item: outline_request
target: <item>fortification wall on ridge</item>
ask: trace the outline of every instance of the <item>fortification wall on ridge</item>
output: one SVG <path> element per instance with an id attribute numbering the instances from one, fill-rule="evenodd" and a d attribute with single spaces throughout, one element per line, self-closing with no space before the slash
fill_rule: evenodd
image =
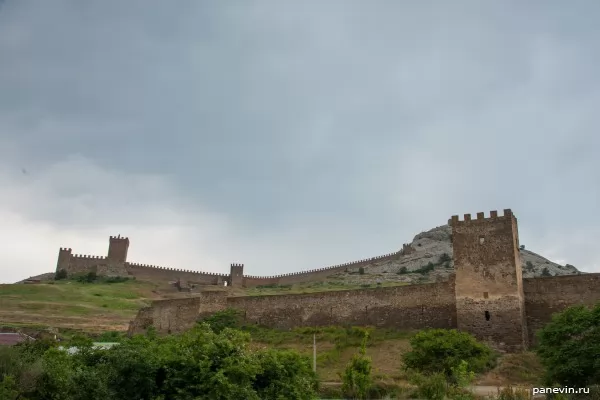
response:
<path id="1" fill-rule="evenodd" d="M 224 280 L 228 280 L 228 275 L 223 274 L 170 268 L 133 263 L 125 263 L 125 268 L 129 274 L 139 279 L 154 281 L 158 280 L 165 281 L 173 281 L 180 280 L 188 283 L 212 285 L 222 285 Z"/>
<path id="2" fill-rule="evenodd" d="M 342 272 L 356 270 L 361 267 L 366 268 L 372 265 L 378 265 L 389 261 L 398 259 L 402 255 L 402 251 L 365 259 L 322 268 L 285 274 L 270 276 L 257 276 L 245 275 L 243 281 L 244 287 L 254 287 L 262 285 L 275 284 L 283 285 L 308 282 L 325 279 L 331 275 Z"/>
<path id="3" fill-rule="evenodd" d="M 600 272 L 591 274 L 571 275 L 549 277 L 527 278 L 523 279 L 525 302 L 526 318 L 528 326 L 530 343 L 535 343 L 535 332 L 551 321 L 552 315 L 572 306 L 580 304 L 588 306 L 593 306 L 600 302 Z"/>
<path id="4" fill-rule="evenodd" d="M 88 255 L 72 254 L 72 249 L 61 248 L 59 252 L 59 256 L 57 264 L 57 270 L 64 269 L 69 274 L 76 274 L 81 273 L 96 272 L 99 267 L 105 266 L 108 262 L 106 257 Z"/>
<path id="5" fill-rule="evenodd" d="M 393 327 L 398 329 L 449 328 L 456 328 L 456 311 L 454 299 L 454 283 L 452 279 L 448 281 L 428 284 L 381 288 L 324 292 L 307 294 L 229 297 L 223 292 L 203 292 L 199 297 L 184 299 L 166 300 L 153 302 L 152 306 L 141 310 L 130 326 L 130 333 L 141 333 L 152 324 L 160 333 L 179 332 L 192 327 L 197 319 L 227 308 L 234 308 L 242 311 L 246 322 L 259 324 L 270 327 L 284 329 L 306 326 L 351 325 L 371 325 L 381 327 Z"/>

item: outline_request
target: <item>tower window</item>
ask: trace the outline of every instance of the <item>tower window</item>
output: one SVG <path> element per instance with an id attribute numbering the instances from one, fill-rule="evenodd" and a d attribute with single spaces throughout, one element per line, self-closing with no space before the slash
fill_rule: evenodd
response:
<path id="1" fill-rule="evenodd" d="M 484 236 L 480 236 L 479 238 L 479 242 L 480 244 L 484 244 L 485 240 Z"/>
<path id="2" fill-rule="evenodd" d="M 490 315 L 489 311 L 485 311 L 485 317 L 486 321 L 489 321 L 490 319 Z"/>
<path id="3" fill-rule="evenodd" d="M 487 299 L 489 296 L 488 292 L 483 292 L 483 295 L 484 299 Z"/>

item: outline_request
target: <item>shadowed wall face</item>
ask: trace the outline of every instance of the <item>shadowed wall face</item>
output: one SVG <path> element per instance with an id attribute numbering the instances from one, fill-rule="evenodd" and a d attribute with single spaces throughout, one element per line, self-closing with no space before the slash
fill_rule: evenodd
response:
<path id="1" fill-rule="evenodd" d="M 230 273 L 229 284 L 233 287 L 242 287 L 244 282 L 243 269 L 244 268 L 243 264 L 231 264 L 230 269 Z"/>
<path id="2" fill-rule="evenodd" d="M 203 292 L 198 298 L 155 301 L 151 307 L 140 310 L 136 319 L 131 325 L 130 333 L 141 333 L 151 324 L 160 332 L 164 333 L 181 331 L 192 327 L 197 319 L 227 308 L 233 308 L 242 312 L 246 322 L 258 324 L 273 328 L 284 329 L 307 326 L 352 325 L 368 325 L 410 330 L 428 328 L 456 328 L 456 311 L 454 303 L 454 285 L 452 280 L 431 284 L 357 290 L 336 291 L 308 294 L 230 297 L 223 292 Z"/>
<path id="3" fill-rule="evenodd" d="M 524 286 L 526 314 L 530 343 L 535 344 L 536 340 L 535 333 L 551 320 L 553 314 L 575 305 L 584 305 L 590 307 L 594 306 L 600 302 L 600 273 L 588 274 L 565 276 L 530 278 L 524 280 Z"/>
<path id="4" fill-rule="evenodd" d="M 458 328 L 471 333 L 480 339 L 494 343 L 499 347 L 511 351 L 527 348 L 527 332 L 526 328 L 522 276 L 518 248 L 517 221 L 510 210 L 505 210 L 505 216 L 498 217 L 496 212 L 492 212 L 490 218 L 484 218 L 483 213 L 478 213 L 477 218 L 473 221 L 467 213 L 463 222 L 454 217 L 450 222 L 452 229 L 453 255 L 456 274 L 455 286 Z"/>

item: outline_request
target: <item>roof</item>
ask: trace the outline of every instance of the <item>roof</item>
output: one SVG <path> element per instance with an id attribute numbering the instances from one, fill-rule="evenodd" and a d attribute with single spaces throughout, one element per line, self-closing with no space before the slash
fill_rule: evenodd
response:
<path id="1" fill-rule="evenodd" d="M 0 333 L 0 345 L 4 345 L 11 346 L 20 343 L 29 339 L 34 340 L 34 339 L 27 335 L 19 333 Z"/>

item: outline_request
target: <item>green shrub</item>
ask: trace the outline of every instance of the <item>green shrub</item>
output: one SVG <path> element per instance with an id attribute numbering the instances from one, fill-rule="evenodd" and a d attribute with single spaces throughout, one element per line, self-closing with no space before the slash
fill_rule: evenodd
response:
<path id="1" fill-rule="evenodd" d="M 556 384 L 573 387 L 584 387 L 600 384 L 600 370 L 598 360 L 598 354 L 600 354 L 600 302 L 592 309 L 582 306 L 571 307 L 553 316 L 552 321 L 538 332 L 538 343 L 536 352 L 546 370 L 545 384 L 549 385 Z"/>
<path id="2" fill-rule="evenodd" d="M 439 261 L 440 264 L 447 262 L 450 262 L 452 259 L 450 255 L 446 253 L 444 253 L 440 256 Z"/>
<path id="3" fill-rule="evenodd" d="M 408 270 L 406 266 L 402 266 L 404 267 L 401 267 L 397 273 L 398 274 L 407 274 L 408 272 Z"/>
<path id="4" fill-rule="evenodd" d="M 63 280 L 67 278 L 67 272 L 65 269 L 61 269 L 57 271 L 55 275 L 55 280 Z"/>
<path id="5" fill-rule="evenodd" d="M 419 268 L 413 271 L 416 273 L 419 273 L 424 275 L 429 273 L 429 272 L 433 271 L 435 267 L 433 263 L 431 262 L 428 263 L 428 264 Z"/>
<path id="6" fill-rule="evenodd" d="M 200 322 L 208 324 L 212 330 L 216 333 L 221 333 L 225 328 L 237 329 L 241 328 L 242 324 L 242 319 L 240 311 L 235 309 L 230 308 L 225 310 L 216 312 L 213 314 L 198 321 Z"/>
<path id="7" fill-rule="evenodd" d="M 448 387 L 445 375 L 442 373 L 423 374 L 418 372 L 411 375 L 410 379 L 411 383 L 417 387 L 416 394 L 419 398 L 430 400 L 442 400 L 446 398 L 448 391 Z"/>
<path id="8" fill-rule="evenodd" d="M 373 385 L 372 368 L 372 360 L 366 354 L 366 343 L 368 339 L 368 333 L 365 332 L 362 344 L 358 354 L 355 354 L 352 359 L 346 367 L 342 376 L 342 391 L 345 396 L 348 396 L 354 399 L 367 399 Z"/>
<path id="9" fill-rule="evenodd" d="M 466 362 L 469 370 L 478 373 L 486 371 L 494 366 L 497 355 L 486 345 L 479 342 L 470 334 L 458 330 L 430 329 L 419 332 L 410 339 L 412 350 L 404 354 L 403 359 L 406 368 L 415 370 L 424 373 L 442 373 L 451 381 L 453 374 L 453 370 L 459 367 L 464 360 Z"/>

